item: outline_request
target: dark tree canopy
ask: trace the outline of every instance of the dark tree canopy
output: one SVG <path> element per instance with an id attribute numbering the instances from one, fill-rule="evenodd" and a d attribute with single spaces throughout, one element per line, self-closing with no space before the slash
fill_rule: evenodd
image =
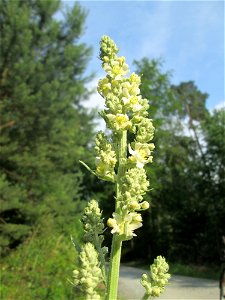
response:
<path id="1" fill-rule="evenodd" d="M 141 93 L 149 100 L 150 106 L 149 114 L 153 119 L 156 129 L 154 141 L 155 145 L 153 164 L 147 169 L 152 189 L 149 193 L 149 198 L 151 205 L 149 212 L 145 214 L 144 226 L 138 235 L 135 242 L 130 245 L 125 257 L 130 259 L 139 253 L 139 257 L 152 259 L 157 255 L 162 254 L 172 261 L 187 263 L 205 264 L 219 261 L 220 243 L 221 237 L 224 233 L 225 206 L 224 173 L 225 164 L 224 133 L 224 110 L 215 111 L 211 114 L 206 107 L 207 93 L 201 92 L 193 81 L 183 82 L 176 86 L 171 84 L 170 72 L 162 72 L 162 63 L 157 60 L 150 60 L 146 58 L 135 62 L 138 74 L 142 75 Z"/>
<path id="2" fill-rule="evenodd" d="M 16 246 L 28 232 L 39 215 L 50 213 L 56 217 L 72 215 L 74 208 L 74 201 L 80 199 L 82 175 L 80 171 L 79 162 L 87 153 L 88 143 L 92 135 L 92 116 L 87 114 L 82 105 L 83 100 L 87 99 L 89 93 L 85 86 L 91 77 L 84 77 L 84 72 L 91 54 L 91 48 L 78 41 L 83 33 L 86 13 L 79 4 L 75 4 L 70 10 L 64 11 L 64 18 L 56 18 L 56 13 L 60 11 L 61 5 L 60 1 L 45 1 L 21 0 L 15 1 L 1 0 L 0 5 L 0 25 L 1 35 L 0 70 L 1 152 L 1 173 L 0 177 L 1 203 L 0 215 L 2 235 L 0 242 L 2 246 L 7 248 Z"/>

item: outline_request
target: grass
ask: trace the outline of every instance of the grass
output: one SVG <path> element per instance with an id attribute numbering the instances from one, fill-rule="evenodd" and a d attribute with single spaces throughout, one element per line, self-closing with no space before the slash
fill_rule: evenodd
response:
<path id="1" fill-rule="evenodd" d="M 219 280 L 220 270 L 221 269 L 217 266 L 202 266 L 190 264 L 186 265 L 183 263 L 177 263 L 171 262 L 169 263 L 170 269 L 170 273 L 174 275 L 178 275 L 185 276 L 201 278 L 217 280 Z M 149 266 L 146 266 L 146 263 L 138 261 L 134 261 L 136 262 L 132 262 L 126 263 L 126 265 L 141 268 L 147 270 L 149 270 Z"/>
<path id="2" fill-rule="evenodd" d="M 79 240 L 82 235 L 81 225 L 79 221 L 79 216 L 74 221 L 72 228 L 68 228 L 66 233 L 59 232 L 55 224 L 54 220 L 45 218 L 41 225 L 25 242 L 8 256 L 3 259 L 0 271 L 1 277 L 0 298 L 10 300 L 28 300 L 32 299 L 51 300 L 66 300 L 79 299 L 69 282 L 72 278 L 72 272 L 75 267 L 76 269 L 77 254 L 70 240 L 70 233 Z M 219 280 L 219 267 L 213 266 L 205 266 L 187 265 L 180 263 L 170 263 L 170 273 L 172 274 Z M 148 270 L 149 266 L 145 263 L 136 261 L 127 264 L 127 265 Z"/>
<path id="3" fill-rule="evenodd" d="M 29 300 L 33 299 L 52 300 L 58 299 L 63 300 L 67 300 L 77 298 L 75 297 L 72 285 L 68 280 L 72 280 L 72 272 L 76 265 L 77 253 L 70 239 L 69 234 L 61 234 L 56 228 L 53 220 L 46 220 L 42 225 L 41 229 L 34 230 L 33 234 L 29 237 L 25 243 L 21 244 L 17 249 L 12 251 L 9 255 L 2 260 L 1 270 L 1 277 L 0 298 L 10 300 Z M 76 220 L 74 226 L 77 232 L 80 231 L 78 219 Z M 72 228 L 70 233 L 73 233 Z"/>
<path id="4" fill-rule="evenodd" d="M 170 263 L 170 270 L 171 274 L 178 275 L 188 276 L 193 277 L 203 278 L 208 279 L 219 280 L 220 268 L 219 268 L 216 266 L 205 266 L 191 265 L 187 265 L 179 263 Z"/>

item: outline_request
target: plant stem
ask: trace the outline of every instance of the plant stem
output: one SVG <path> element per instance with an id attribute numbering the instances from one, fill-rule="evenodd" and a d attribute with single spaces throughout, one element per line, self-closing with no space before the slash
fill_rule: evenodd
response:
<path id="1" fill-rule="evenodd" d="M 106 288 L 107 286 L 106 269 L 106 267 L 104 255 L 102 250 L 100 240 L 99 242 L 99 237 L 97 233 L 95 233 L 94 238 L 94 244 L 97 250 L 99 257 L 101 268 L 103 276 L 103 278 Z"/>
<path id="2" fill-rule="evenodd" d="M 149 299 L 149 295 L 146 293 L 145 293 L 141 300 L 145 300 Z"/>
<path id="3" fill-rule="evenodd" d="M 120 260 L 121 254 L 122 242 L 119 236 L 114 234 L 113 237 L 111 253 L 110 262 L 110 266 L 108 280 L 107 288 L 108 286 L 107 293 L 107 300 L 116 300 L 117 298 L 117 293 L 119 276 Z"/>
<path id="4" fill-rule="evenodd" d="M 111 252 L 110 259 L 110 264 L 108 278 L 107 291 L 107 295 L 106 300 L 117 300 L 117 295 L 119 275 L 120 261 L 121 255 L 122 241 L 120 236 L 116 232 L 113 236 Z M 118 158 L 119 162 L 117 175 L 116 192 L 116 202 L 115 209 L 116 213 L 120 214 L 120 205 L 119 200 L 121 193 L 121 187 L 122 183 L 121 180 L 126 172 L 126 168 L 127 148 L 127 131 L 123 131 L 119 139 L 118 146 Z"/>
<path id="5" fill-rule="evenodd" d="M 127 131 L 123 131 L 121 135 L 120 140 L 118 144 L 118 158 L 119 162 L 117 175 L 116 194 L 116 212 L 118 213 L 120 212 L 120 208 L 118 199 L 120 198 L 121 192 L 121 187 L 122 183 L 121 180 L 123 177 L 126 171 L 126 167 L 127 151 Z"/>

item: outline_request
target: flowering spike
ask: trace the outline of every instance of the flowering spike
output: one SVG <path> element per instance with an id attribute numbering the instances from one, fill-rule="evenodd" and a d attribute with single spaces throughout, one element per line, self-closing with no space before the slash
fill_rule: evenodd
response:
<path id="1" fill-rule="evenodd" d="M 141 215 L 135 212 L 146 209 L 150 206 L 147 202 L 141 203 L 144 195 L 149 185 L 144 168 L 147 163 L 152 162 L 152 151 L 155 145 L 147 143 L 153 138 L 154 132 L 152 121 L 147 118 L 149 106 L 147 100 L 142 98 L 140 94 L 140 87 L 141 79 L 137 74 L 133 73 L 127 77 L 129 70 L 124 57 L 117 56 L 118 49 L 114 42 L 108 36 L 103 36 L 101 41 L 100 56 L 103 68 L 107 74 L 105 78 L 99 80 L 98 87 L 98 91 L 105 100 L 105 105 L 106 109 L 101 112 L 101 115 L 104 119 L 108 128 L 112 130 L 113 143 L 125 148 L 121 151 L 124 153 L 123 158 L 117 153 L 121 150 L 113 149 L 109 147 L 109 142 L 103 134 L 100 134 L 101 140 L 104 140 L 108 147 L 99 146 L 99 137 L 97 135 L 96 144 L 98 155 L 96 158 L 96 164 L 97 168 L 96 172 L 101 179 L 115 181 L 119 184 L 119 190 L 117 194 L 117 210 L 107 222 L 108 226 L 112 228 L 111 232 L 118 235 L 124 240 L 129 239 L 136 235 L 133 231 L 142 225 Z M 135 134 L 135 138 L 128 146 L 130 156 L 127 158 L 127 146 L 124 141 L 127 139 L 127 130 Z M 124 134 L 123 147 L 120 143 L 119 138 Z M 120 164 L 124 165 L 122 174 L 120 171 Z M 117 163 L 119 168 L 116 169 Z"/>
<path id="2" fill-rule="evenodd" d="M 115 171 L 114 169 L 117 161 L 116 156 L 116 154 L 108 140 L 105 134 L 101 131 L 99 131 L 96 136 L 95 144 L 96 143 L 95 149 L 97 153 L 96 162 L 96 175 L 101 179 L 114 182 L 115 180 Z"/>
<path id="3" fill-rule="evenodd" d="M 80 290 L 85 297 L 86 300 L 91 300 L 93 299 L 100 300 L 100 297 L 96 290 L 96 289 L 100 282 L 102 282 L 102 274 L 101 270 L 99 266 L 98 257 L 98 255 L 94 247 L 91 243 L 88 243 L 83 246 L 79 255 L 80 261 L 80 266 L 79 270 L 74 270 L 73 272 L 74 282 L 74 286 Z"/>
<path id="4" fill-rule="evenodd" d="M 104 226 L 102 216 L 100 209 L 96 200 L 92 200 L 88 203 L 87 207 L 84 210 L 84 214 L 82 218 L 82 220 L 84 227 L 85 234 L 84 237 L 86 241 L 86 242 L 90 242 L 94 245 L 96 250 L 97 250 L 99 257 L 100 264 L 105 285 L 107 285 L 106 278 L 106 271 L 105 256 L 108 251 L 108 247 L 102 247 L 102 243 L 104 239 L 103 235 L 102 235 L 104 231 Z"/>
<path id="5" fill-rule="evenodd" d="M 148 118 L 148 113 L 149 107 L 148 100 L 142 97 L 140 93 L 141 77 L 134 73 L 129 76 L 129 68 L 125 60 L 125 57 L 117 55 L 119 50 L 114 41 L 107 36 L 103 36 L 100 43 L 100 58 L 102 62 L 102 66 L 106 73 L 105 78 L 99 80 L 97 89 L 99 93 L 105 100 L 105 109 L 100 112 L 100 116 L 105 120 L 107 128 L 110 129 L 111 135 L 107 136 L 101 131 L 97 134 L 95 142 L 96 158 L 96 170 L 93 171 L 83 163 L 90 171 L 101 179 L 115 183 L 116 189 L 116 196 L 115 211 L 107 221 L 107 225 L 110 229 L 113 237 L 108 275 L 106 300 L 116 299 L 118 282 L 120 261 L 122 242 L 133 238 L 136 234 L 136 230 L 142 226 L 142 217 L 140 212 L 149 208 L 149 203 L 143 199 L 149 188 L 149 183 L 144 167 L 153 160 L 152 153 L 154 149 L 154 144 L 149 142 L 153 139 L 154 133 L 154 127 L 151 119 Z M 101 213 L 96 201 L 92 200 L 86 209 L 83 218 L 86 240 L 93 243 L 99 255 L 100 264 L 94 265 L 97 268 L 101 267 L 103 280 L 106 278 L 106 270 L 104 260 L 104 248 L 101 248 L 103 237 L 103 224 L 101 220 Z M 169 278 L 167 265 L 163 257 L 158 257 L 151 267 L 151 275 L 147 276 L 145 273 L 142 277 L 142 283 L 146 290 L 146 296 L 151 295 L 158 296 L 163 290 Z M 82 273 L 86 266 L 82 266 L 80 271 L 75 271 L 75 281 L 82 286 L 83 280 L 87 287 L 87 282 L 83 273 Z M 94 275 L 90 270 L 90 281 L 88 287 L 96 287 L 96 282 L 91 279 Z M 88 254 L 85 248 L 83 251 L 86 262 Z M 93 256 L 94 262 L 97 257 Z M 99 273 L 98 268 L 95 272 Z"/>
<path id="6" fill-rule="evenodd" d="M 150 267 L 150 273 L 149 275 L 145 274 L 142 275 L 141 282 L 142 286 L 146 289 L 146 295 L 154 297 L 159 297 L 162 292 L 163 294 L 166 284 L 167 286 L 169 278 L 171 277 L 169 273 L 168 274 L 169 267 L 164 257 L 160 256 L 158 256 L 154 261 L 154 262 Z M 145 299 L 147 299 L 146 296 Z"/>

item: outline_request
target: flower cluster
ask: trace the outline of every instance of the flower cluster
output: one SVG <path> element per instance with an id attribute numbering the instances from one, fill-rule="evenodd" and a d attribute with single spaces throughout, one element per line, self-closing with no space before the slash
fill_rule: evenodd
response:
<path id="1" fill-rule="evenodd" d="M 131 155 L 129 158 L 129 162 L 133 163 L 139 168 L 143 168 L 146 163 L 152 162 L 153 156 L 152 158 L 151 152 L 154 148 L 154 144 L 153 143 L 147 144 L 148 143 L 132 142 L 133 150 L 129 144 L 129 152 Z"/>
<path id="2" fill-rule="evenodd" d="M 146 192 L 147 191 L 149 186 L 149 182 L 147 179 L 146 173 L 144 169 L 142 168 L 132 168 L 127 170 L 123 179 L 122 190 L 122 196 L 123 194 L 121 201 L 123 204 L 122 208 L 124 209 L 128 209 L 132 211 L 135 210 L 147 209 L 149 206 L 148 202 L 145 201 L 141 202 L 143 200 L 143 196 Z"/>
<path id="3" fill-rule="evenodd" d="M 91 200 L 88 204 L 86 208 L 84 210 L 84 214 L 82 218 L 82 220 L 84 227 L 85 234 L 84 236 L 85 240 L 90 241 L 92 242 L 94 238 L 92 238 L 96 235 L 100 235 L 103 234 L 104 229 L 104 225 L 102 219 L 102 214 L 96 200 Z"/>
<path id="4" fill-rule="evenodd" d="M 101 131 L 96 135 L 96 139 L 95 142 L 96 144 L 95 149 L 97 153 L 96 162 L 96 175 L 101 179 L 114 182 L 115 178 L 115 173 L 114 169 L 117 161 L 116 156 L 116 154 L 108 140 L 105 134 Z"/>
<path id="5" fill-rule="evenodd" d="M 121 237 L 124 240 L 128 240 L 135 236 L 134 230 L 140 228 L 142 225 L 142 219 L 141 215 L 135 212 L 129 212 L 129 213 L 122 215 L 116 214 L 118 213 L 113 213 L 113 218 L 109 218 L 107 222 L 108 226 L 113 228 L 110 233 L 118 233 Z"/>
<path id="6" fill-rule="evenodd" d="M 146 201 L 142 202 L 143 196 L 146 192 L 149 185 L 144 168 L 147 163 L 152 162 L 152 152 L 154 148 L 154 144 L 148 142 L 153 139 L 154 129 L 152 122 L 148 117 L 148 113 L 149 105 L 147 99 L 143 99 L 140 93 L 140 89 L 141 79 L 137 74 L 133 73 L 128 77 L 129 69 L 124 57 L 117 56 L 118 49 L 114 42 L 107 36 L 103 36 L 101 42 L 100 58 L 102 61 L 102 66 L 108 75 L 103 79 L 99 80 L 98 87 L 98 91 L 105 100 L 105 109 L 100 113 L 104 119 L 108 128 L 112 130 L 115 144 L 119 141 L 115 139 L 121 136 L 124 132 L 129 131 L 134 138 L 128 146 L 128 150 L 129 156 L 123 157 L 125 167 L 123 174 L 116 169 L 117 162 L 121 163 L 118 152 L 113 150 L 103 133 L 99 133 L 101 138 L 97 137 L 97 143 L 96 141 L 98 155 L 96 173 L 102 179 L 114 181 L 118 184 L 119 188 L 117 195 L 118 207 L 117 211 L 113 214 L 113 218 L 108 219 L 107 225 L 112 228 L 111 233 L 120 235 L 122 240 L 127 240 L 135 236 L 134 230 L 142 226 L 142 218 L 138 211 L 146 209 L 150 206 Z M 99 140 L 104 140 L 104 148 L 100 142 Z"/>
<path id="7" fill-rule="evenodd" d="M 147 135 L 153 137 L 154 128 L 151 122 L 148 118 L 144 118 L 148 115 L 147 111 L 149 107 L 147 99 L 143 99 L 140 94 L 140 87 L 141 79 L 137 74 L 133 73 L 129 77 L 125 77 L 129 71 L 128 66 L 125 62 L 125 57 L 117 57 L 118 49 L 114 42 L 108 36 L 103 36 L 101 42 L 101 48 L 100 57 L 102 61 L 102 66 L 107 74 L 106 78 L 99 80 L 98 91 L 105 100 L 106 109 L 101 114 L 105 120 L 108 127 L 114 131 L 119 132 L 125 130 L 129 130 L 133 132 L 138 131 L 138 127 L 142 126 L 142 133 L 146 132 Z"/>
<path id="8" fill-rule="evenodd" d="M 126 171 L 125 175 L 122 179 L 122 185 L 121 189 L 122 193 L 118 199 L 120 203 L 122 214 L 113 213 L 113 218 L 109 218 L 107 224 L 108 226 L 113 228 L 111 233 L 118 233 L 124 240 L 128 240 L 135 236 L 134 230 L 142 226 L 142 218 L 140 214 L 135 211 L 145 210 L 149 208 L 149 204 L 147 201 L 143 201 L 143 196 L 146 192 L 149 186 L 149 182 L 147 178 L 145 170 L 140 168 L 131 168 Z"/>
<path id="9" fill-rule="evenodd" d="M 105 100 L 105 108 L 100 114 L 106 122 L 107 128 L 112 131 L 109 137 L 101 131 L 97 134 L 95 142 L 96 158 L 96 169 L 92 170 L 83 162 L 81 162 L 90 172 L 101 179 L 115 183 L 116 196 L 115 211 L 107 221 L 113 235 L 109 267 L 107 269 L 105 262 L 106 247 L 102 247 L 104 228 L 102 217 L 97 201 L 91 200 L 85 209 L 82 220 L 84 225 L 84 237 L 87 242 L 81 249 L 74 243 L 79 252 L 80 263 L 79 270 L 74 270 L 74 285 L 81 290 L 86 300 L 101 299 L 97 291 L 99 283 L 105 286 L 107 300 L 116 299 L 118 283 L 120 259 L 122 242 L 131 239 L 136 235 L 135 230 L 142 226 L 142 217 L 140 212 L 149 208 L 149 203 L 143 199 L 149 188 L 149 182 L 146 175 L 145 166 L 153 160 L 152 153 L 154 145 L 151 141 L 154 135 L 154 128 L 152 120 L 148 118 L 149 103 L 147 99 L 142 98 L 140 91 L 141 78 L 133 72 L 129 77 L 129 69 L 124 57 L 116 56 L 119 50 L 115 43 L 107 36 L 103 36 L 100 45 L 100 57 L 103 69 L 107 72 L 107 76 L 99 81 L 97 90 Z M 168 273 L 168 265 L 163 257 L 158 256 L 150 268 L 150 275 L 142 274 L 141 283 L 146 290 L 144 298 L 159 296 L 163 291 L 170 277 Z"/>
<path id="10" fill-rule="evenodd" d="M 145 274 L 142 275 L 141 282 L 142 286 L 146 289 L 146 294 L 153 297 L 159 297 L 160 294 L 164 291 L 165 287 L 168 283 L 168 281 L 171 277 L 169 273 L 168 274 L 169 267 L 164 257 L 160 256 L 158 256 L 154 261 L 154 262 L 150 267 L 150 273 L 149 275 Z"/>
<path id="11" fill-rule="evenodd" d="M 103 234 L 104 230 L 104 226 L 102 216 L 100 209 L 96 200 L 91 200 L 88 204 L 86 208 L 84 210 L 84 214 L 82 218 L 85 233 L 84 238 L 86 241 L 92 243 L 97 251 L 99 256 L 100 266 L 102 271 L 103 279 L 103 280 L 106 285 L 106 273 L 105 256 L 108 252 L 108 248 L 106 247 L 102 247 L 102 243 L 104 239 Z"/>
<path id="12" fill-rule="evenodd" d="M 86 243 L 82 248 L 80 254 L 79 253 L 80 262 L 80 266 L 79 270 L 74 270 L 73 272 L 74 282 L 74 286 L 78 288 L 82 293 L 84 296 L 85 294 L 85 299 L 88 300 L 97 299 L 95 300 L 101 299 L 99 295 L 96 291 L 96 289 L 100 282 L 102 282 L 102 274 L 98 261 L 98 255 L 94 247 L 91 243 Z"/>

